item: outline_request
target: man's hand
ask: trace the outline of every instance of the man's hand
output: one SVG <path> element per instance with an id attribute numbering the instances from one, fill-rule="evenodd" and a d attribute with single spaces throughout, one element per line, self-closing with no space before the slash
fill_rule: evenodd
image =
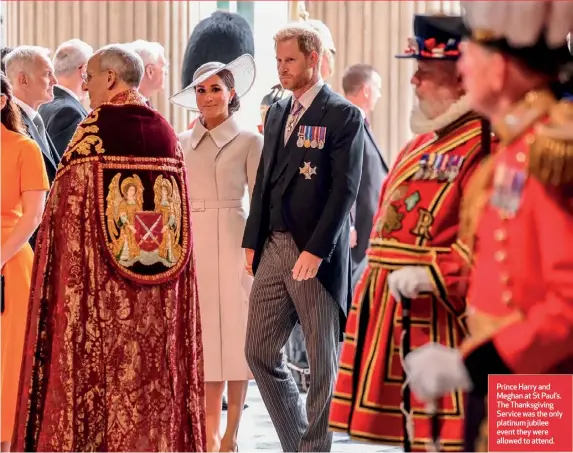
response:
<path id="1" fill-rule="evenodd" d="M 318 269 L 322 261 L 322 259 L 305 251 L 303 251 L 300 255 L 292 271 L 294 280 L 301 281 L 313 278 L 317 275 Z"/>
<path id="2" fill-rule="evenodd" d="M 246 264 L 245 268 L 248 274 L 252 276 L 254 276 L 252 267 L 254 256 L 254 252 L 256 252 L 252 249 L 245 249 L 246 260 Z"/>
<path id="3" fill-rule="evenodd" d="M 391 293 L 397 301 L 401 301 L 401 297 L 415 298 L 421 293 L 433 291 L 433 286 L 430 274 L 425 266 L 406 266 L 392 272 L 388 277 L 387 281 L 389 289 Z"/>
<path id="4" fill-rule="evenodd" d="M 357 232 L 355 228 L 352 228 L 350 234 L 350 247 L 353 248 L 357 245 Z"/>
<path id="5" fill-rule="evenodd" d="M 411 390 L 419 400 L 429 403 L 455 390 L 470 391 L 473 385 L 460 353 L 457 349 L 452 349 L 437 343 L 428 343 L 406 355 L 404 360 Z"/>

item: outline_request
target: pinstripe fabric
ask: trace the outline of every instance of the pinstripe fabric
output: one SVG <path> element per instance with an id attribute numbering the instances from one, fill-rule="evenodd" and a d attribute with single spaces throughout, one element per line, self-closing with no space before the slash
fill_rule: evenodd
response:
<path id="1" fill-rule="evenodd" d="M 266 243 L 251 291 L 245 354 L 279 438 L 284 451 L 293 452 L 329 452 L 332 444 L 332 434 L 328 430 L 328 418 L 338 364 L 339 332 L 339 307 L 316 278 L 300 282 L 292 279 L 292 269 L 300 253 L 291 235 L 287 233 L 273 233 Z M 297 319 L 297 313 L 301 323 L 306 342 L 311 375 L 311 381 L 305 409 L 293 376 L 286 366 L 283 355 L 284 347 Z"/>

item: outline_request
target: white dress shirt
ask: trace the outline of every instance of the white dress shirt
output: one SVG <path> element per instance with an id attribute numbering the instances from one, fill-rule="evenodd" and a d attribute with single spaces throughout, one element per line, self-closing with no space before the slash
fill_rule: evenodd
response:
<path id="1" fill-rule="evenodd" d="M 305 92 L 297 99 L 300 104 L 302 108 L 295 116 L 290 112 L 287 120 L 287 124 L 293 124 L 290 130 L 285 127 L 285 135 L 284 139 L 285 145 L 297 124 L 298 121 L 309 108 L 316 97 L 324 85 L 326 83 L 321 79 L 311 87 Z M 290 110 L 292 113 L 292 108 L 294 104 L 295 100 L 294 95 L 291 95 Z"/>

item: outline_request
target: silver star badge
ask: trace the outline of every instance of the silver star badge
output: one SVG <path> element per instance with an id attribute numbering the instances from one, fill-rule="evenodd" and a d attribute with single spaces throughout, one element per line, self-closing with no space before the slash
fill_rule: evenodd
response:
<path id="1" fill-rule="evenodd" d="M 299 170 L 300 174 L 304 175 L 305 179 L 306 179 L 310 180 L 312 176 L 317 174 L 317 167 L 311 167 L 311 163 L 309 162 L 304 162 L 304 166 L 303 167 L 299 167 Z"/>

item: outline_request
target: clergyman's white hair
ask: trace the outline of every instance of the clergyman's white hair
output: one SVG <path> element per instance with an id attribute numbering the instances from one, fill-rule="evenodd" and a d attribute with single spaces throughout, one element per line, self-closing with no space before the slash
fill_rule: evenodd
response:
<path id="1" fill-rule="evenodd" d="M 49 49 L 38 46 L 33 46 L 23 45 L 17 47 L 7 54 L 4 59 L 6 74 L 13 85 L 21 71 L 27 73 L 33 69 L 36 63 L 37 58 L 41 58 L 49 60 L 50 53 Z"/>
<path id="2" fill-rule="evenodd" d="M 101 70 L 111 70 L 115 72 L 119 78 L 131 87 L 136 88 L 140 86 L 144 71 L 144 65 L 141 57 L 124 45 L 120 44 L 111 44 L 101 48 L 95 52 L 93 58 L 98 57 Z"/>
<path id="3" fill-rule="evenodd" d="M 153 64 L 153 65 L 158 64 L 160 58 L 165 56 L 165 52 L 163 47 L 160 43 L 156 42 L 152 42 L 143 40 L 137 40 L 127 44 L 128 48 L 139 55 L 142 58 L 144 65 Z"/>
<path id="4" fill-rule="evenodd" d="M 89 59 L 93 54 L 93 48 L 88 44 L 78 39 L 72 39 L 62 43 L 56 51 L 53 59 L 55 75 L 57 76 L 69 74 L 86 64 Z"/>

